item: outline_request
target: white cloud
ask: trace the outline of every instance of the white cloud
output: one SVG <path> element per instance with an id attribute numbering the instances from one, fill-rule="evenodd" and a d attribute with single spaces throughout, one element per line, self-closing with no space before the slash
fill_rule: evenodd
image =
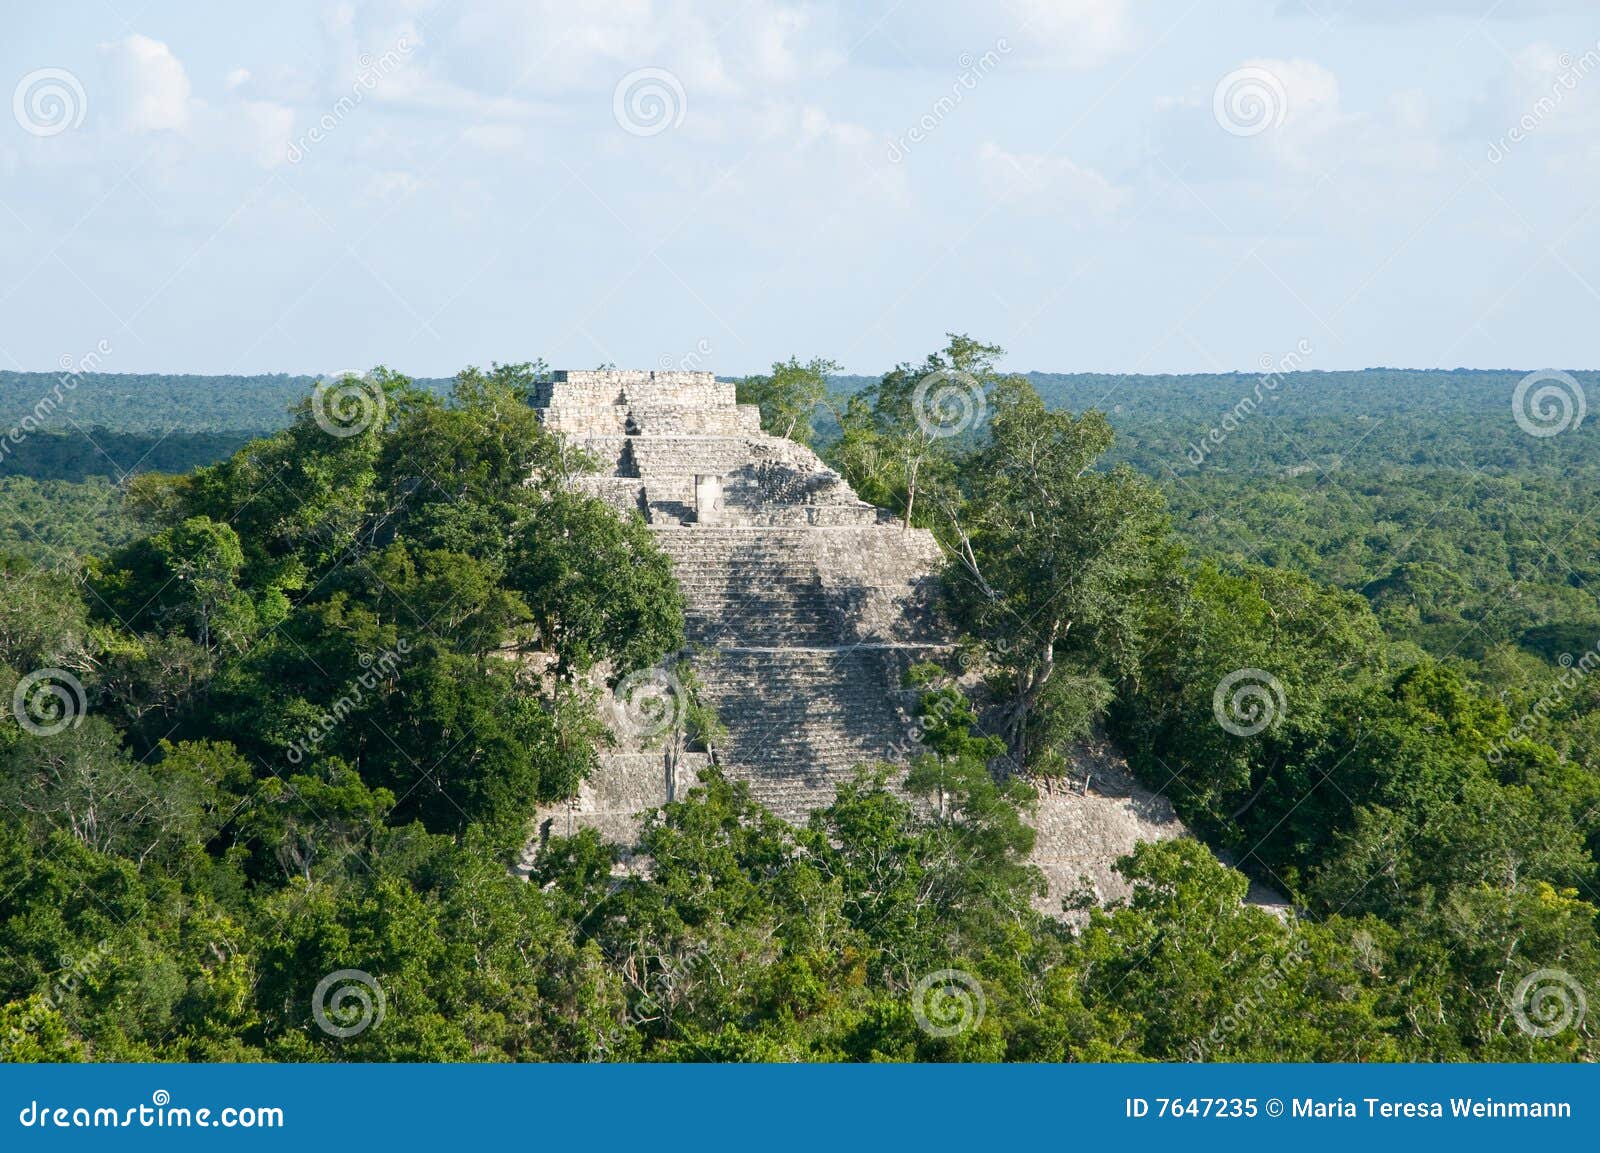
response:
<path id="1" fill-rule="evenodd" d="M 511 155 L 523 151 L 527 145 L 526 134 L 520 125 L 501 123 L 474 124 L 463 130 L 462 137 L 468 143 L 487 152 Z"/>
<path id="2" fill-rule="evenodd" d="M 911 196 L 906 172 L 888 161 L 882 137 L 861 124 L 839 119 L 818 106 L 770 102 L 750 115 L 736 117 L 733 132 L 760 140 L 760 160 L 750 162 L 760 184 L 765 185 L 764 197 L 827 206 L 842 196 L 863 207 L 870 205 L 905 205 Z"/>
<path id="3" fill-rule="evenodd" d="M 137 132 L 181 130 L 187 127 L 192 115 L 191 86 L 184 68 L 165 43 L 135 33 L 121 41 L 103 47 L 108 56 L 122 121 L 127 128 Z"/>
<path id="4" fill-rule="evenodd" d="M 397 170 L 384 170 L 373 173 L 368 179 L 362 192 L 362 199 L 369 202 L 381 202 L 411 196 L 420 186 L 420 180 L 412 172 Z"/>
<path id="5" fill-rule="evenodd" d="M 1077 67 L 1094 67 L 1129 47 L 1132 39 L 1132 23 L 1128 0 L 1005 0 L 1004 8 L 1014 19 L 1014 28 L 1005 30 L 1004 34 L 1025 52 L 1032 48 Z"/>
<path id="6" fill-rule="evenodd" d="M 108 127 L 110 140 L 131 133 L 170 133 L 169 159 L 185 155 L 202 158 L 221 155 L 243 156 L 263 168 L 283 163 L 295 120 L 294 108 L 279 101 L 243 98 L 254 90 L 251 71 L 239 66 L 223 76 L 221 100 L 212 102 L 195 95 L 186 68 L 165 42 L 135 33 L 122 40 L 102 46 L 114 108 Z"/>
<path id="7" fill-rule="evenodd" d="M 1081 223 L 1114 215 L 1128 199 L 1128 192 L 1116 186 L 1095 170 L 1079 166 L 1064 156 L 1010 152 L 990 141 L 980 147 L 978 158 L 982 182 L 989 194 L 1016 209 L 1049 215 L 1063 222 Z"/>
<path id="8" fill-rule="evenodd" d="M 1593 0 L 1520 0 L 1516 3 L 1494 3 L 1480 0 L 1322 0 L 1314 4 L 1303 0 L 1279 0 L 1274 14 L 1311 19 L 1320 23 L 1333 19 L 1349 22 L 1366 22 L 1389 24 L 1406 23 L 1439 18 L 1464 17 L 1477 22 L 1505 22 L 1523 20 L 1561 11 L 1589 11 Z"/>
<path id="9" fill-rule="evenodd" d="M 841 63 L 843 40 L 826 7 L 759 0 L 720 9 L 683 0 L 488 0 L 472 5 L 441 27 L 431 24 L 453 80 L 497 94 L 509 92 L 544 94 L 605 89 L 635 67 L 663 67 L 675 73 L 693 98 L 759 94 L 773 86 L 791 84 Z"/>
<path id="10" fill-rule="evenodd" d="M 243 131 L 235 138 L 258 165 L 272 169 L 287 159 L 286 143 L 291 139 L 294 122 L 294 111 L 287 106 L 265 101 L 247 101 L 228 111 L 223 115 L 237 115 Z"/>
<path id="11" fill-rule="evenodd" d="M 1154 154 L 1166 168 L 1192 182 L 1250 176 L 1288 188 L 1338 169 L 1347 180 L 1363 173 L 1419 173 L 1437 170 L 1442 156 L 1442 139 L 1425 92 L 1415 89 L 1392 92 L 1384 99 L 1381 110 L 1357 114 L 1345 108 L 1340 78 L 1323 64 L 1304 58 L 1255 58 L 1243 61 L 1217 79 L 1213 88 L 1158 102 L 1160 114 L 1152 136 Z"/>
<path id="12" fill-rule="evenodd" d="M 1352 119 L 1342 110 L 1339 82 L 1335 74 L 1313 60 L 1297 59 L 1256 59 L 1245 61 L 1240 68 L 1257 70 L 1277 80 L 1278 91 L 1268 90 L 1267 101 L 1282 99 L 1281 122 L 1261 134 L 1260 139 L 1274 151 L 1281 163 L 1304 173 L 1325 168 L 1335 136 L 1351 125 Z"/>
<path id="13" fill-rule="evenodd" d="M 1600 134 L 1600 45 L 1590 44 L 1583 52 L 1569 52 L 1544 41 L 1527 44 L 1510 57 L 1504 70 L 1485 84 L 1478 99 L 1472 102 L 1464 129 L 1474 160 L 1485 157 L 1496 166 L 1511 159 L 1514 167 L 1528 165 L 1548 175 L 1591 180 L 1600 169 L 1600 149 L 1593 143 Z"/>
<path id="14" fill-rule="evenodd" d="M 1559 50 L 1548 42 L 1529 44 L 1514 55 L 1502 96 L 1501 115 L 1510 123 L 1522 125 L 1531 120 L 1534 130 L 1556 134 L 1589 134 L 1595 127 L 1596 114 L 1600 112 L 1600 48 L 1592 48 L 1581 56 Z"/>

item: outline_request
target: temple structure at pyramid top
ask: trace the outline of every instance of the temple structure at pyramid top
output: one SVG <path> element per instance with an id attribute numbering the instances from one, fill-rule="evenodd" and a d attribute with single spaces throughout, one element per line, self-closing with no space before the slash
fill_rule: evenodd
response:
<path id="1" fill-rule="evenodd" d="M 601 370 L 559 372 L 535 391 L 534 404 L 545 424 L 597 458 L 601 471 L 582 479 L 581 485 L 623 511 L 637 511 L 654 527 L 691 525 L 860 527 L 891 521 L 891 516 L 859 500 L 843 479 L 808 448 L 762 430 L 759 408 L 737 403 L 735 385 L 708 372 Z"/>

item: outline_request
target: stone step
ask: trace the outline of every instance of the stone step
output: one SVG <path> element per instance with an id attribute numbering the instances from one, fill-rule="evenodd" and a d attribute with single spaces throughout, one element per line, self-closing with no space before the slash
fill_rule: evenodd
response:
<path id="1" fill-rule="evenodd" d="M 827 781 L 868 762 L 904 760 L 906 747 L 917 728 L 910 711 L 913 695 L 899 689 L 905 669 L 922 650 L 840 646 L 808 648 L 732 648 L 697 654 L 693 660 L 704 698 L 730 733 L 725 749 L 719 749 L 719 761 L 733 771 Z"/>
<path id="2" fill-rule="evenodd" d="M 930 536 L 879 526 L 863 529 L 742 529 L 695 525 L 680 529 L 660 524 L 656 539 L 673 559 L 675 574 L 688 602 L 689 638 L 699 644 L 789 643 L 802 646 L 865 640 L 931 642 L 943 639 L 936 610 L 937 584 L 927 558 L 939 554 Z"/>
<path id="3" fill-rule="evenodd" d="M 709 408 L 667 404 L 648 406 L 635 405 L 625 408 L 626 417 L 618 427 L 630 433 L 648 437 L 718 436 L 739 437 L 748 431 L 742 413 L 734 408 Z"/>

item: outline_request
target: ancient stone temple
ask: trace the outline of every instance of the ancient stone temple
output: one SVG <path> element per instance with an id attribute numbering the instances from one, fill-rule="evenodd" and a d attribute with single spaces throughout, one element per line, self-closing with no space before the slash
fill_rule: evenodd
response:
<path id="1" fill-rule="evenodd" d="M 536 395 L 535 404 L 545 424 L 597 458 L 602 468 L 573 482 L 623 511 L 642 515 L 673 562 L 687 601 L 688 653 L 702 695 L 729 733 L 714 755 L 728 777 L 749 782 L 754 797 L 784 818 L 799 821 L 831 801 L 837 784 L 865 762 L 907 763 L 918 751 L 914 692 L 902 688 L 904 671 L 914 661 L 951 656 L 951 638 L 935 610 L 941 552 L 932 535 L 864 502 L 808 448 L 762 431 L 758 409 L 736 403 L 734 385 L 700 372 L 560 371 Z M 1098 899 L 1121 896 L 1127 887 L 1111 866 L 1137 842 L 1184 834 L 1168 800 L 1138 785 L 1113 749 L 1085 745 L 1072 781 L 1043 786 L 1033 820 L 1039 837 L 1032 859 L 1050 886 L 1039 907 L 1058 914 L 1062 897 L 1085 881 Z M 574 801 L 540 813 L 541 835 L 595 826 L 609 841 L 630 844 L 643 811 L 676 798 L 693 785 L 709 754 L 677 751 L 635 713 L 629 698 L 611 726 L 621 739 Z M 644 708 L 675 709 L 670 669 L 628 678 Z"/>
<path id="2" fill-rule="evenodd" d="M 861 501 L 842 478 L 805 446 L 762 432 L 758 408 L 736 403 L 734 385 L 700 372 L 559 371 L 534 400 L 544 423 L 600 460 L 601 471 L 574 482 L 624 511 L 641 513 L 671 558 L 686 599 L 688 652 L 703 701 L 714 709 L 729 735 L 714 755 L 730 778 L 748 781 L 755 797 L 783 817 L 798 820 L 830 801 L 836 784 L 859 764 L 882 760 L 903 763 L 915 752 L 914 694 L 900 688 L 907 665 L 950 649 L 933 613 L 940 549 L 926 530 L 904 528 L 893 516 Z M 545 828 L 564 834 L 579 824 L 598 826 L 611 839 L 629 840 L 638 812 L 673 798 L 694 783 L 707 755 L 666 753 L 622 730 L 623 748 L 604 755 L 602 769 L 572 804 L 541 815 Z"/>

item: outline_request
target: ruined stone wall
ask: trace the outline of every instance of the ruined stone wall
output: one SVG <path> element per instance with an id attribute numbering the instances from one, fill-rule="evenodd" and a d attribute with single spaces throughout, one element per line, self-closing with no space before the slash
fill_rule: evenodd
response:
<path id="1" fill-rule="evenodd" d="M 557 371 L 550 382 L 537 385 L 534 395 L 534 407 L 541 408 L 570 406 L 589 407 L 620 405 L 641 409 L 677 407 L 710 411 L 736 409 L 735 384 L 718 380 L 709 372 L 627 370 L 596 370 L 592 371 Z"/>

